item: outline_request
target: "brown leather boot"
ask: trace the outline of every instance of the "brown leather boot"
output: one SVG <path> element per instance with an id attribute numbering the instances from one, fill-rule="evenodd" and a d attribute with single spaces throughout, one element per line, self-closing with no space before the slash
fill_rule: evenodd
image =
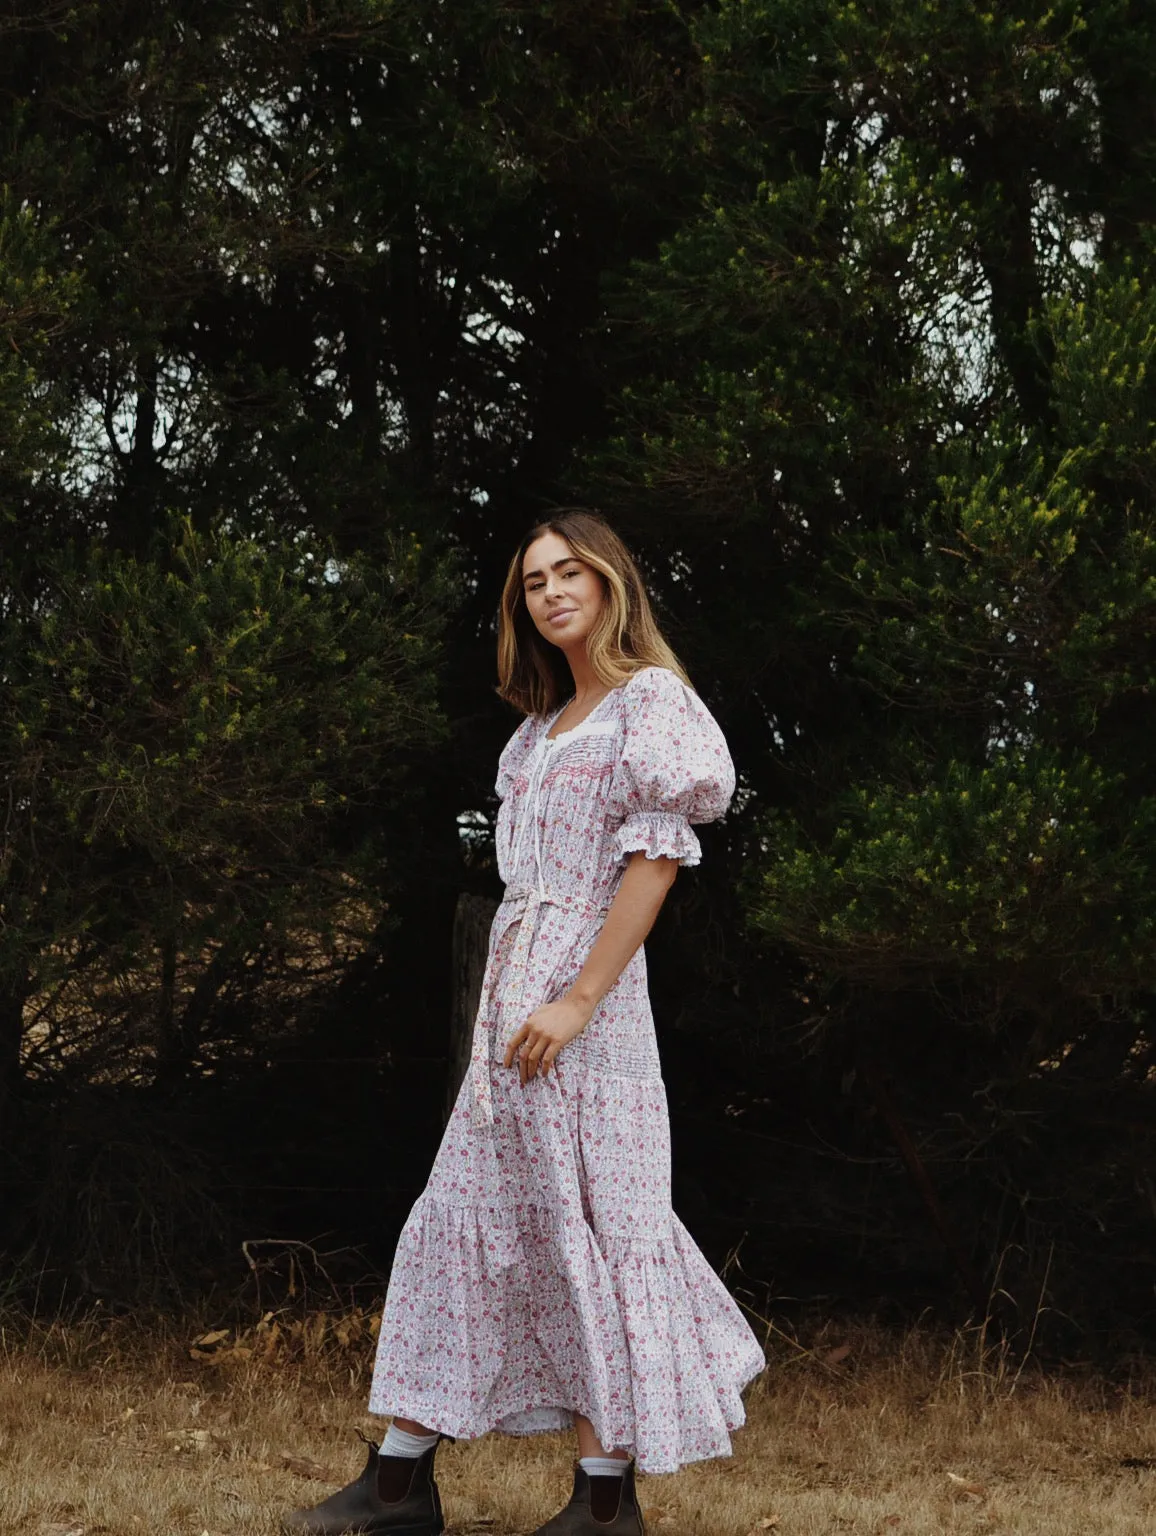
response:
<path id="1" fill-rule="evenodd" d="M 643 1517 L 637 1502 L 635 1483 L 635 1461 L 630 1459 L 623 1476 L 589 1476 L 579 1464 L 575 1466 L 574 1489 L 568 1505 L 557 1515 L 534 1532 L 532 1536 L 645 1536 Z"/>
<path id="2" fill-rule="evenodd" d="M 437 1442 L 416 1459 L 381 1455 L 377 1447 L 369 1444 L 366 1467 L 358 1478 L 311 1509 L 293 1511 L 282 1520 L 283 1536 L 440 1536 L 444 1529 L 441 1504 L 433 1470 Z"/>

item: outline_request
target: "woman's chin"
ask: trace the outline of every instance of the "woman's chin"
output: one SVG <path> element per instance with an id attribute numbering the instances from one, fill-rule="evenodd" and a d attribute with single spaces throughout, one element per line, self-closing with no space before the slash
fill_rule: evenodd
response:
<path id="1" fill-rule="evenodd" d="M 560 631 L 549 628 L 540 631 L 544 639 L 565 652 L 585 644 L 585 632 L 575 632 L 573 626 L 563 626 Z"/>

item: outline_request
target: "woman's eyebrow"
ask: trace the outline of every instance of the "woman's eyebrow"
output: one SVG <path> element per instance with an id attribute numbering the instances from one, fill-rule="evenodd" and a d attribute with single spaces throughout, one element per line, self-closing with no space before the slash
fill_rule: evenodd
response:
<path id="1" fill-rule="evenodd" d="M 561 566 L 578 560 L 581 558 L 574 555 L 569 555 L 551 563 L 550 570 L 556 570 Z M 523 573 L 523 582 L 534 577 L 539 577 L 543 574 L 541 570 L 535 570 Z"/>

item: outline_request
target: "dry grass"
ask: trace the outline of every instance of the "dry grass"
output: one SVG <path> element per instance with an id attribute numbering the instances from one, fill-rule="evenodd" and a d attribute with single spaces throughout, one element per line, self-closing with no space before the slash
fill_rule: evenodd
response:
<path id="1" fill-rule="evenodd" d="M 663 1536 L 838 1533 L 1046 1533 L 1050 1536 L 1141 1536 L 1156 1530 L 1156 1377 L 1114 1383 L 1020 1373 L 974 1338 L 897 1337 L 866 1328 L 818 1333 L 806 1351 L 776 1339 L 771 1368 L 748 1394 L 749 1425 L 736 1436 L 734 1458 L 638 1481 L 650 1531 Z M 364 1411 L 370 1328 L 356 1313 L 352 1319 L 265 1327 L 241 1339 L 219 1336 L 190 1357 L 191 1338 L 132 1338 L 127 1327 L 0 1331 L 0 1534 L 7 1536 L 235 1536 L 275 1531 L 280 1510 L 314 1502 L 361 1468 L 364 1453 L 353 1431 L 381 1429 Z M 563 1503 L 570 1485 L 571 1449 L 568 1436 L 515 1440 L 491 1436 L 439 1451 L 439 1481 L 453 1532 L 526 1533 Z"/>

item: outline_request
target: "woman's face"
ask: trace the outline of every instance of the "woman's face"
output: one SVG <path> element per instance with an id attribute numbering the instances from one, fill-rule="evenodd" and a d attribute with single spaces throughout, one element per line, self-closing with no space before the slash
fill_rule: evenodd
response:
<path id="1" fill-rule="evenodd" d="M 573 553 L 567 541 L 555 532 L 548 532 L 533 542 L 526 551 L 522 564 L 523 589 L 528 612 L 540 635 L 566 652 L 578 646 L 584 647 L 604 600 L 604 583 L 602 575 Z"/>

